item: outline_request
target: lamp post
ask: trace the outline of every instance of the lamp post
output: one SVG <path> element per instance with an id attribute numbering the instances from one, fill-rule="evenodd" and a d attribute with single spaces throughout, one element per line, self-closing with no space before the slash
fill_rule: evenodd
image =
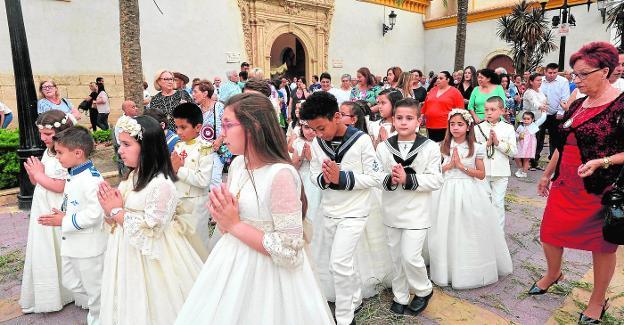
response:
<path id="1" fill-rule="evenodd" d="M 561 30 L 565 30 L 576 25 L 576 21 L 574 17 L 570 12 L 570 8 L 575 6 L 584 5 L 582 4 L 578 4 L 568 5 L 568 1 L 564 0 L 561 7 L 548 9 L 551 10 L 560 10 L 559 16 L 553 16 L 552 23 L 553 28 L 558 27 L 561 23 Z M 559 66 L 559 71 L 563 71 L 565 63 L 566 34 L 562 33 L 560 37 L 559 56 L 558 64 Z M 597 5 L 603 16 L 603 24 L 604 22 L 604 16 L 607 0 L 596 0 Z M 542 15 L 544 15 L 546 10 L 546 5 L 549 0 L 538 0 L 542 8 Z M 592 1 L 593 0 L 587 0 L 586 4 L 589 11 Z"/>
<path id="2" fill-rule="evenodd" d="M 37 116 L 36 103 L 36 94 L 30 62 L 27 40 L 24 26 L 20 0 L 5 0 L 5 4 L 10 38 L 17 102 L 19 125 L 19 133 L 20 145 L 17 153 L 20 165 L 19 182 L 20 191 L 18 195 L 18 204 L 20 209 L 30 209 L 34 187 L 30 181 L 23 165 L 27 158 L 31 156 L 41 157 L 43 153 L 43 149 L 40 142 L 38 130 L 35 125 Z"/>
<path id="3" fill-rule="evenodd" d="M 384 23 L 386 22 L 383 23 L 382 30 L 382 35 L 385 36 L 385 35 L 388 31 L 393 30 L 393 28 L 396 22 L 396 17 L 397 17 L 396 13 L 392 10 L 390 14 L 388 15 L 389 21 L 389 26 Z"/>

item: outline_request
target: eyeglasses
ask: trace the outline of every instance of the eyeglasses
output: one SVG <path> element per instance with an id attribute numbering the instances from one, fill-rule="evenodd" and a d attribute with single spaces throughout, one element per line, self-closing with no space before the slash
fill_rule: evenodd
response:
<path id="1" fill-rule="evenodd" d="M 345 117 L 346 116 L 351 117 L 355 117 L 355 115 L 351 115 L 341 112 L 340 111 L 341 116 Z"/>
<path id="2" fill-rule="evenodd" d="M 174 81 L 174 78 L 159 78 L 159 79 L 167 82 L 171 82 Z"/>
<path id="3" fill-rule="evenodd" d="M 602 68 L 598 68 L 588 72 L 573 72 L 575 76 L 576 78 L 577 76 L 580 80 L 584 80 L 588 78 L 590 74 L 594 73 L 600 70 L 602 70 Z"/>
<path id="4" fill-rule="evenodd" d="M 228 130 L 236 126 L 240 126 L 241 125 L 240 123 L 232 122 L 223 122 L 222 125 L 223 133 L 226 134 Z"/>
<path id="5" fill-rule="evenodd" d="M 48 90 L 53 89 L 57 86 L 49 85 L 48 86 L 44 86 L 43 85 L 42 90 Z"/>

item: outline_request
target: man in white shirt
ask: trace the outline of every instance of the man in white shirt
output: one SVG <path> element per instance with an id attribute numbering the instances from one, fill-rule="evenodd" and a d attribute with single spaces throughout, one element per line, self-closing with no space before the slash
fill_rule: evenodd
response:
<path id="1" fill-rule="evenodd" d="M 537 139 L 537 147 L 535 159 L 531 161 L 531 170 L 541 169 L 538 164 L 541 152 L 544 145 L 545 131 L 548 130 L 549 138 L 549 159 L 551 158 L 556 147 L 556 140 L 557 128 L 561 119 L 563 118 L 564 109 L 561 103 L 567 101 L 570 96 L 569 81 L 563 77 L 558 75 L 559 66 L 555 63 L 549 63 L 546 67 L 544 80 L 540 88 L 542 92 L 546 95 L 548 102 L 547 118 L 545 123 L 540 128 L 540 132 L 536 133 Z"/>
<path id="2" fill-rule="evenodd" d="M 619 56 L 619 60 L 618 64 L 611 75 L 609 79 L 609 80 L 614 88 L 616 88 L 622 92 L 624 92 L 624 46 L 618 48 Z"/>

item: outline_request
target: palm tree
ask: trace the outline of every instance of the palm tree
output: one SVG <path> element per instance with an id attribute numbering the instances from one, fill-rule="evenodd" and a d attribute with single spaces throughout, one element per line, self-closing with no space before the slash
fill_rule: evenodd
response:
<path id="1" fill-rule="evenodd" d="M 619 44 L 620 48 L 624 49 L 624 1 L 620 1 L 622 2 L 612 4 L 608 10 L 607 15 L 607 20 L 608 24 L 607 29 L 614 28 L 616 32 L 616 39 L 618 39 Z"/>
<path id="2" fill-rule="evenodd" d="M 514 7 L 509 15 L 499 18 L 497 35 L 503 40 L 511 45 L 511 54 L 516 70 L 520 73 L 527 71 L 533 71 L 540 65 L 544 55 L 556 49 L 557 47 L 553 40 L 554 35 L 552 31 L 549 27 L 549 21 L 544 17 L 542 9 L 534 9 L 524 0 Z"/>
<path id="3" fill-rule="evenodd" d="M 456 39 L 454 71 L 462 70 L 464 66 L 465 50 L 466 32 L 467 26 L 468 4 L 468 0 L 458 0 L 457 3 L 458 8 L 457 13 L 457 22 Z"/>
<path id="4" fill-rule="evenodd" d="M 124 95 L 125 99 L 133 100 L 142 112 L 143 104 L 143 77 L 140 38 L 140 26 L 139 7 L 138 0 L 125 0 L 119 1 L 120 23 L 120 46 L 122 65 L 122 71 L 124 87 Z"/>

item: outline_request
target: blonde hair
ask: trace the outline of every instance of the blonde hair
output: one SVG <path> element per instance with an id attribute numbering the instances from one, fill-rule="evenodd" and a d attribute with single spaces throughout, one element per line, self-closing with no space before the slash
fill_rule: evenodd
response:
<path id="1" fill-rule="evenodd" d="M 264 72 L 261 68 L 257 67 L 254 68 L 249 71 L 249 73 L 248 78 L 251 79 L 253 78 L 262 80 L 263 78 L 264 80 Z"/>
<path id="2" fill-rule="evenodd" d="M 169 71 L 171 70 L 162 69 L 160 70 L 158 70 L 155 75 L 153 85 L 154 87 L 157 91 L 161 91 L 161 88 L 159 84 L 158 85 L 158 81 L 163 73 L 169 73 L 173 78 L 173 72 Z"/>
<path id="3" fill-rule="evenodd" d="M 398 76 L 398 79 L 397 88 L 399 88 L 403 94 L 404 98 L 405 97 L 413 98 L 411 85 L 412 81 L 415 77 L 414 75 L 413 75 L 409 72 L 402 72 L 400 76 Z"/>
<path id="4" fill-rule="evenodd" d="M 39 89 L 40 99 L 44 99 L 46 98 L 43 92 L 43 85 L 47 82 L 51 83 L 56 89 L 55 93 L 55 97 L 58 98 L 60 98 L 60 94 L 58 88 L 58 87 L 54 81 L 50 79 L 51 80 L 45 80 L 41 81 L 39 85 Z"/>

